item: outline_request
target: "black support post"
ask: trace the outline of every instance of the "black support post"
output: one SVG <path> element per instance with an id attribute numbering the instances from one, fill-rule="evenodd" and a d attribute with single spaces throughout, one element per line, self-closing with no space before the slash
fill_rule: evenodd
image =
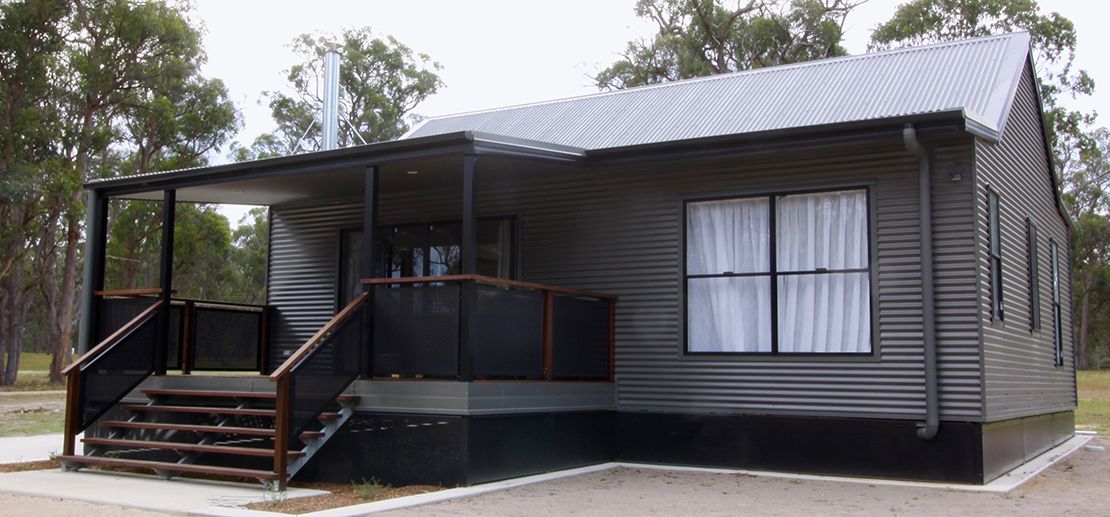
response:
<path id="1" fill-rule="evenodd" d="M 376 165 L 365 168 L 364 178 L 363 239 L 360 274 L 362 278 L 376 278 L 382 273 L 378 263 L 380 254 L 379 246 L 380 240 L 378 218 L 379 196 L 379 179 L 380 171 Z M 367 334 L 363 340 L 362 355 L 360 359 L 361 369 L 361 376 L 368 379 L 373 377 L 373 354 L 374 316 L 374 291 L 377 286 L 366 286 L 370 294 L 366 302 L 364 328 Z"/>
<path id="2" fill-rule="evenodd" d="M 155 362 L 154 371 L 155 375 L 164 375 L 166 371 L 166 363 L 170 334 L 170 316 L 171 310 L 174 237 L 174 231 L 176 215 L 176 190 L 164 190 L 163 205 L 162 236 L 160 266 L 160 294 L 163 304 L 159 311 L 159 338 L 156 343 L 154 358 Z"/>
<path id="3" fill-rule="evenodd" d="M 462 240 L 460 250 L 460 273 L 464 275 L 477 274 L 477 268 L 476 164 L 477 155 L 467 155 L 463 156 L 463 187 Z M 461 381 L 468 382 L 474 380 L 472 349 L 470 345 L 470 333 L 471 315 L 475 307 L 477 298 L 476 283 L 471 281 L 463 281 L 460 286 L 459 369 L 459 377 Z"/>
<path id="4" fill-rule="evenodd" d="M 87 205 L 86 233 L 87 237 L 86 244 L 84 272 L 84 288 L 82 294 L 78 346 L 78 355 L 82 354 L 96 345 L 99 339 L 98 316 L 99 304 L 94 293 L 104 288 L 108 206 L 109 198 L 100 191 L 89 190 Z"/>

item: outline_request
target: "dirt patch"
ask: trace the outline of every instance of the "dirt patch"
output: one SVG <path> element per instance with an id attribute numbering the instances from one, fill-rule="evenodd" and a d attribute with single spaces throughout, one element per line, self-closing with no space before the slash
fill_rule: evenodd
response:
<path id="1" fill-rule="evenodd" d="M 263 502 L 250 504 L 244 507 L 249 509 L 294 514 L 298 514 L 348 506 L 389 499 L 438 491 L 444 487 L 425 485 L 416 485 L 400 487 L 381 487 L 376 489 L 368 490 L 365 485 L 355 484 L 315 483 L 291 483 L 293 487 L 329 491 L 326 495 L 289 499 L 278 502 Z"/>
<path id="2" fill-rule="evenodd" d="M 31 471 L 37 470 L 60 469 L 61 465 L 60 461 L 56 460 L 42 460 L 29 462 L 4 464 L 0 464 L 0 473 L 5 473 Z"/>

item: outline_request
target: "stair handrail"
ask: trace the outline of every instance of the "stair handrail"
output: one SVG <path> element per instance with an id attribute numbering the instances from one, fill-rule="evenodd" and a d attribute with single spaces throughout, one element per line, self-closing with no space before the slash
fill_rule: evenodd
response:
<path id="1" fill-rule="evenodd" d="M 276 383 L 275 402 L 274 471 L 277 475 L 280 490 L 284 490 L 287 482 L 288 454 L 289 437 L 291 425 L 291 403 L 293 399 L 292 386 L 290 379 L 293 369 L 307 358 L 316 347 L 342 323 L 358 310 L 360 306 L 368 300 L 370 292 L 363 292 L 323 326 L 268 376 L 269 380 Z"/>
<path id="2" fill-rule="evenodd" d="M 67 378 L 66 387 L 66 410 L 64 426 L 64 432 L 63 455 L 74 455 L 76 435 L 82 430 L 79 420 L 84 410 L 80 403 L 80 375 L 82 367 L 94 361 L 116 345 L 138 327 L 157 314 L 164 301 L 158 300 L 133 318 L 94 347 L 83 354 L 62 370 L 61 374 Z"/>

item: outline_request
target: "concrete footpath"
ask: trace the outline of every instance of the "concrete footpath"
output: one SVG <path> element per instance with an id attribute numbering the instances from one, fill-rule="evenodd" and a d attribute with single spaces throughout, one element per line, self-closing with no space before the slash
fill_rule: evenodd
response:
<path id="1" fill-rule="evenodd" d="M 253 512 L 237 508 L 248 503 L 268 501 L 274 495 L 259 484 L 218 482 L 192 479 L 177 478 L 168 481 L 147 475 L 98 471 L 62 472 L 58 470 L 41 470 L 0 474 L 0 492 L 122 506 L 144 510 L 193 515 L 265 515 L 270 512 Z M 326 494 L 327 492 L 291 487 L 285 494 L 286 499 Z"/>
<path id="2" fill-rule="evenodd" d="M 49 459 L 52 453 L 61 453 L 63 442 L 63 433 L 17 437 L 6 437 L 0 438 L 0 464 L 29 462 Z M 80 440 L 80 434 L 76 440 Z"/>

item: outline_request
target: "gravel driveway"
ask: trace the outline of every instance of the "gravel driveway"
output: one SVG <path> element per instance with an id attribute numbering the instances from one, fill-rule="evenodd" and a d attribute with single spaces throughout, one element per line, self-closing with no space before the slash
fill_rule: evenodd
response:
<path id="1" fill-rule="evenodd" d="M 525 486 L 475 497 L 379 514 L 383 516 L 499 516 L 544 515 L 606 516 L 623 515 L 695 516 L 742 515 L 901 515 L 1042 516 L 1059 515 L 1110 516 L 1110 452 L 1081 449 L 1016 490 L 1004 494 L 824 481 L 807 481 L 728 474 L 715 474 L 624 468 Z M 1110 438 L 1100 437 L 1089 444 L 1110 448 Z"/>

